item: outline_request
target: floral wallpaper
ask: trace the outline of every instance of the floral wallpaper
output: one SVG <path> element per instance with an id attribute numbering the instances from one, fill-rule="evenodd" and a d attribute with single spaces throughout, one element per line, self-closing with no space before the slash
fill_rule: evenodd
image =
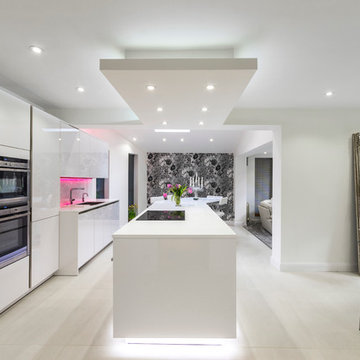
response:
<path id="1" fill-rule="evenodd" d="M 197 173 L 199 177 L 204 177 L 204 190 L 198 193 L 200 197 L 205 197 L 209 195 L 214 195 L 228 197 L 228 204 L 222 207 L 225 214 L 223 220 L 231 220 L 234 218 L 233 199 L 234 156 L 230 153 L 147 153 L 147 191 L 148 203 L 151 196 L 160 196 L 167 191 L 167 184 L 172 183 L 189 184 L 189 178 L 193 176 Z M 186 196 L 194 196 L 194 194 Z"/>

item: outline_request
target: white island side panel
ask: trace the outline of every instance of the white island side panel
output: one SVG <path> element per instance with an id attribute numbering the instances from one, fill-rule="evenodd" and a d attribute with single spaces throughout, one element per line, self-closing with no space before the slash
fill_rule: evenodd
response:
<path id="1" fill-rule="evenodd" d="M 185 210 L 185 221 L 139 221 L 133 220 L 113 234 L 114 244 L 114 337 L 123 338 L 236 338 L 236 235 L 228 225 L 223 221 L 205 204 L 194 205 L 190 203 L 175 210 Z M 146 210 L 165 210 L 174 209 L 173 202 L 157 202 Z"/>

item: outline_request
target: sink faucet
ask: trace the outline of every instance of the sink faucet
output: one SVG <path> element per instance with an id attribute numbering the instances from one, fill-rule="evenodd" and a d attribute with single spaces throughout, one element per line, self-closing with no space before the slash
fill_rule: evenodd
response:
<path id="1" fill-rule="evenodd" d="M 84 188 L 71 188 L 70 191 L 70 204 L 72 204 L 74 203 L 72 202 L 76 200 L 73 198 L 72 192 L 75 190 L 84 190 Z"/>
<path id="2" fill-rule="evenodd" d="M 82 195 L 82 202 L 86 201 L 85 200 L 85 196 L 89 196 L 88 193 L 84 192 Z"/>

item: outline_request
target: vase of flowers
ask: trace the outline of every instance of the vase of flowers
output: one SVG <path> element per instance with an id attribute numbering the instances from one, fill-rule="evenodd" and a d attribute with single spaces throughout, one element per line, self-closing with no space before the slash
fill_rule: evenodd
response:
<path id="1" fill-rule="evenodd" d="M 164 200 L 167 200 L 168 196 L 169 195 L 165 192 L 164 194 L 163 192 L 163 196 Z"/>
<path id="2" fill-rule="evenodd" d="M 189 186 L 189 188 L 185 185 L 176 184 L 172 185 L 173 184 L 168 184 L 167 186 L 172 196 L 171 200 L 175 201 L 176 206 L 180 206 L 181 204 L 181 198 L 185 191 L 187 190 L 187 191 L 190 195 L 192 192 L 192 190 Z"/>

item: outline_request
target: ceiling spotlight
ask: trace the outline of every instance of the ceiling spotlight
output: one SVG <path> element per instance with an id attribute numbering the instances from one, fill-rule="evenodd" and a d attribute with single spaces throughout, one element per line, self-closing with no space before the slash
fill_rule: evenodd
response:
<path id="1" fill-rule="evenodd" d="M 215 89 L 215 86 L 212 84 L 210 84 L 206 86 L 206 89 L 209 91 L 211 91 Z"/>
<path id="2" fill-rule="evenodd" d="M 132 140 L 135 141 L 138 139 L 135 137 L 133 137 Z"/>
<path id="3" fill-rule="evenodd" d="M 332 91 L 328 91 L 324 94 L 328 97 L 329 97 L 333 96 L 333 92 Z"/>
<path id="4" fill-rule="evenodd" d="M 200 126 L 203 126 L 204 124 L 203 120 L 202 122 L 201 120 L 199 123 Z"/>
<path id="5" fill-rule="evenodd" d="M 215 140 L 212 138 L 210 138 L 209 141 L 212 142 Z"/>
<path id="6" fill-rule="evenodd" d="M 264 155 L 267 155 L 267 152 L 265 150 Z"/>
<path id="7" fill-rule="evenodd" d="M 208 108 L 204 106 L 205 107 L 202 107 L 201 111 L 203 112 L 207 112 L 208 110 Z"/>
<path id="8" fill-rule="evenodd" d="M 30 45 L 30 50 L 34 53 L 40 55 L 43 51 L 44 50 L 39 47 L 34 45 L 32 45 L 31 47 Z"/>
<path id="9" fill-rule="evenodd" d="M 60 138 L 57 140 L 62 141 L 62 139 Z"/>
<path id="10" fill-rule="evenodd" d="M 163 110 L 163 108 L 162 107 L 158 107 L 157 110 L 158 112 L 162 112 Z"/>
<path id="11" fill-rule="evenodd" d="M 81 93 L 82 93 L 86 90 L 84 88 L 80 86 L 81 87 L 77 87 L 77 91 Z"/>
<path id="12" fill-rule="evenodd" d="M 79 141 L 80 141 L 80 137 L 77 137 L 76 140 Z"/>
<path id="13" fill-rule="evenodd" d="M 163 138 L 162 141 L 165 142 L 166 142 L 166 138 Z"/>
<path id="14" fill-rule="evenodd" d="M 146 89 L 149 91 L 154 91 L 155 90 L 155 86 L 150 84 L 146 86 Z"/>
<path id="15" fill-rule="evenodd" d="M 167 125 L 167 121 L 163 121 L 162 124 L 163 125 Z"/>
<path id="16" fill-rule="evenodd" d="M 184 142 L 184 138 L 181 138 L 180 141 L 183 142 Z"/>

